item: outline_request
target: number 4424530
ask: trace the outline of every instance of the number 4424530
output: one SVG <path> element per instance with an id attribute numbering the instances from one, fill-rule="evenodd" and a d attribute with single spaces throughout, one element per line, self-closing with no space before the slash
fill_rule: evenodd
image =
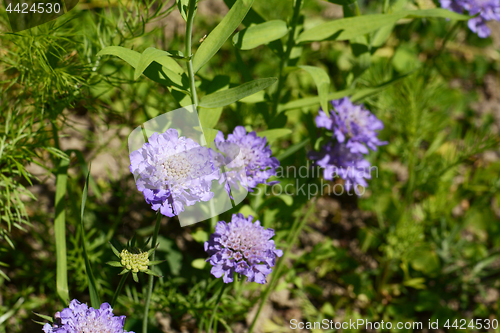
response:
<path id="1" fill-rule="evenodd" d="M 457 329 L 483 329 L 487 330 L 491 328 L 494 329 L 498 328 L 498 319 L 489 320 L 491 319 L 478 319 L 474 320 L 472 319 L 467 323 L 467 319 L 455 319 L 453 323 L 450 326 L 450 320 L 449 318 L 443 326 L 448 329 L 452 328 Z"/>
<path id="2" fill-rule="evenodd" d="M 10 2 L 6 9 L 6 11 L 10 13 L 14 12 L 22 14 L 35 13 L 41 13 L 39 14 L 46 13 L 48 14 L 53 13 L 59 13 L 61 10 L 61 5 L 58 3 L 53 4 L 51 3 L 35 3 L 29 8 L 29 3 L 17 3 L 13 9 Z"/>

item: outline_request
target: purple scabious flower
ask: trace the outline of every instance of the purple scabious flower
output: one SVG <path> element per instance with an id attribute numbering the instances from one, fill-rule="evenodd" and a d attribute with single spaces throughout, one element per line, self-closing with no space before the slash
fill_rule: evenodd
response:
<path id="1" fill-rule="evenodd" d="M 210 191 L 212 180 L 219 178 L 219 172 L 214 167 L 209 149 L 201 146 L 191 139 L 179 135 L 178 131 L 174 129 L 169 129 L 163 134 L 154 133 L 142 147 L 130 154 L 130 170 L 134 175 L 138 190 L 142 192 L 146 201 L 155 211 L 160 210 L 161 214 L 170 217 L 177 215 L 184 211 L 185 207 L 193 205 L 200 201 L 208 201 L 213 197 L 214 193 Z"/>
<path id="2" fill-rule="evenodd" d="M 102 303 L 99 309 L 95 309 L 79 302 L 79 301 L 75 299 L 71 301 L 69 307 L 62 310 L 63 311 L 55 313 L 55 320 L 53 325 L 47 324 L 44 325 L 43 330 L 46 333 L 105 333 L 127 333 L 123 328 L 125 321 L 125 316 L 113 316 L 113 310 L 108 303 Z"/>
<path id="3" fill-rule="evenodd" d="M 376 151 L 378 146 L 384 145 L 388 143 L 380 141 L 377 137 L 378 131 L 384 128 L 383 122 L 380 120 L 362 105 L 353 104 L 349 98 L 345 97 L 341 99 L 330 101 L 336 111 L 330 111 L 330 118 L 321 108 L 319 114 L 315 119 L 317 127 L 322 127 L 327 129 L 333 131 L 333 136 L 341 143 L 346 143 L 346 147 L 353 153 L 359 153 L 368 154 L 368 148 Z"/>
<path id="4" fill-rule="evenodd" d="M 335 143 L 329 142 L 323 146 L 320 152 L 313 152 L 309 154 L 309 158 L 316 160 L 316 164 L 324 168 L 323 175 L 325 179 L 332 180 L 337 176 L 345 180 L 345 187 L 348 192 L 354 187 L 355 193 L 359 195 L 356 189 L 358 185 L 364 187 L 368 186 L 366 179 L 371 179 L 370 168 L 370 163 L 364 159 L 362 153 L 354 153 L 343 143 Z"/>
<path id="5" fill-rule="evenodd" d="M 473 16 L 479 14 L 479 15 L 469 20 L 468 25 L 469 29 L 478 35 L 479 37 L 484 38 L 490 36 L 491 32 L 490 28 L 486 24 L 487 21 L 493 20 L 500 21 L 500 0 L 440 0 L 441 7 L 459 13 L 463 13 L 464 11 L 468 11 L 469 15 Z"/>
<path id="6" fill-rule="evenodd" d="M 211 272 L 216 278 L 223 277 L 224 283 L 229 283 L 233 281 L 233 272 L 247 276 L 249 282 L 255 282 L 261 284 L 266 284 L 266 276 L 272 272 L 271 267 L 275 266 L 276 257 L 281 257 L 284 253 L 280 250 L 275 248 L 275 243 L 271 239 L 274 235 L 274 230 L 265 228 L 261 226 L 259 221 L 252 223 L 253 217 L 249 215 L 247 219 L 240 213 L 232 215 L 231 222 L 227 223 L 223 221 L 219 221 L 216 226 L 215 233 L 211 235 L 208 241 L 204 243 L 205 250 L 211 257 L 206 261 L 213 265 Z"/>
<path id="7" fill-rule="evenodd" d="M 243 126 L 237 126 L 234 130 L 233 134 L 228 135 L 226 140 L 222 132 L 219 131 L 215 139 L 215 144 L 218 150 L 225 154 L 224 160 L 224 164 L 227 171 L 223 173 L 220 179 L 220 183 L 226 182 L 226 190 L 229 190 L 229 185 L 233 185 L 237 190 L 240 183 L 246 190 L 251 191 L 259 184 L 273 184 L 277 182 L 266 183 L 271 176 L 276 175 L 276 168 L 279 167 L 279 162 L 276 158 L 271 156 L 272 152 L 269 146 L 267 146 L 267 139 L 257 136 L 255 131 L 248 133 Z"/>

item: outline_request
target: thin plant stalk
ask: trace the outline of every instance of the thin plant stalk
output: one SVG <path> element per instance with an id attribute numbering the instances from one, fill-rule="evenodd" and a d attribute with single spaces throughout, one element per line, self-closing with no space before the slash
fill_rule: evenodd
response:
<path id="1" fill-rule="evenodd" d="M 223 284 L 221 288 L 220 289 L 219 294 L 216 301 L 216 304 L 212 313 L 207 331 L 208 333 L 213 332 L 213 325 L 217 310 L 220 303 L 220 301 L 225 290 L 227 284 L 223 282 Z"/>
<path id="2" fill-rule="evenodd" d="M 193 105 L 198 106 L 198 102 L 195 84 L 195 77 L 193 67 L 191 48 L 192 48 L 192 31 L 194 19 L 195 14 L 196 0 L 189 0 L 187 21 L 186 28 L 186 46 L 185 44 L 186 49 L 185 53 L 188 58 L 188 73 L 190 85 L 191 99 Z"/>
<path id="3" fill-rule="evenodd" d="M 129 270 L 128 272 L 124 274 L 120 280 L 119 284 L 114 294 L 113 298 L 111 302 L 111 307 L 113 308 L 115 304 L 119 294 L 120 294 L 123 287 L 128 276 L 130 272 Z"/>
<path id="4" fill-rule="evenodd" d="M 311 205 L 301 220 L 300 216 L 296 218 L 292 226 L 291 230 L 290 235 L 287 240 L 288 245 L 285 250 L 282 257 L 278 261 L 275 269 L 272 275 L 271 280 L 268 287 L 264 293 L 255 316 L 249 329 L 248 333 L 252 333 L 261 311 L 262 310 L 270 295 L 270 292 L 274 289 L 278 282 L 280 275 L 281 270 L 286 259 L 289 254 L 292 247 L 296 242 L 301 231 L 304 227 L 310 215 L 313 211 L 315 207 L 315 201 L 314 198 L 311 202 Z"/>
<path id="5" fill-rule="evenodd" d="M 296 27 L 298 23 L 299 16 L 302 5 L 302 0 L 294 0 L 294 10 L 291 22 L 291 28 L 289 34 L 285 53 L 282 58 L 280 64 L 279 72 L 278 85 L 277 90 L 275 94 L 273 107 L 272 114 L 274 117 L 277 113 L 278 107 L 281 97 L 281 92 L 284 86 L 287 75 L 284 73 L 284 69 L 288 66 L 288 62 L 291 54 L 291 51 L 295 45 L 295 41 Z"/>
<path id="6" fill-rule="evenodd" d="M 154 276 L 149 274 L 149 279 L 148 281 L 146 301 L 144 310 L 144 314 L 142 330 L 143 333 L 147 333 L 148 321 L 148 317 L 151 298 L 152 293 L 153 289 Z M 157 241 L 158 236 L 161 223 L 162 214 L 158 210 L 157 217 L 155 227 L 152 240 L 151 247 L 155 249 L 151 255 L 151 261 L 155 261 L 155 256 Z"/>

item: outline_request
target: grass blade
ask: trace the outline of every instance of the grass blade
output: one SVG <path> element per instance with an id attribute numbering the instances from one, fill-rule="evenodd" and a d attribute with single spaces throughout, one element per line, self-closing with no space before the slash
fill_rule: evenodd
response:
<path id="1" fill-rule="evenodd" d="M 86 271 L 89 288 L 89 292 L 91 301 L 91 306 L 96 309 L 100 308 L 101 302 L 97 290 L 98 289 L 87 254 L 84 235 L 85 233 L 83 220 L 84 216 L 84 211 L 87 197 L 91 166 L 89 164 L 89 171 L 87 175 L 83 193 L 82 195 L 81 214 L 81 225 L 82 245 L 85 262 Z"/>
<path id="2" fill-rule="evenodd" d="M 67 262 L 66 239 L 66 225 L 65 221 L 66 213 L 66 201 L 65 197 L 67 189 L 67 184 L 69 159 L 61 159 L 57 172 L 56 181 L 55 206 L 55 219 L 54 224 L 56 252 L 56 288 L 59 296 L 67 305 L 69 302 L 69 292 L 67 276 Z"/>

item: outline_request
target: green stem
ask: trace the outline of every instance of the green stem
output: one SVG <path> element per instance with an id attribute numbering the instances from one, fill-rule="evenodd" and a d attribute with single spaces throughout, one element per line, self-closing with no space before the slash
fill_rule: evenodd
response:
<path id="1" fill-rule="evenodd" d="M 198 101 L 197 96 L 195 84 L 195 77 L 193 69 L 192 54 L 191 55 L 192 39 L 192 31 L 194 19 L 195 14 L 196 0 L 189 0 L 188 11 L 187 23 L 186 30 L 186 49 L 185 53 L 188 58 L 188 74 L 190 83 L 191 99 L 192 103 L 196 106 L 198 105 Z"/>
<path id="2" fill-rule="evenodd" d="M 313 211 L 315 207 L 315 199 L 311 200 L 311 205 L 301 221 L 299 216 L 296 218 L 292 226 L 290 236 L 287 240 L 288 245 L 285 250 L 282 257 L 280 259 L 277 264 L 268 287 L 264 293 L 255 316 L 249 329 L 248 333 L 252 333 L 261 311 L 268 299 L 272 290 L 274 289 L 278 282 L 280 275 L 281 270 L 286 259 L 289 254 L 292 247 L 296 242 L 301 231 L 304 227 L 310 215 Z"/>
<path id="3" fill-rule="evenodd" d="M 130 271 L 123 275 L 115 292 L 113 298 L 111 302 L 111 307 L 113 308 L 115 304 L 119 294 L 120 294 L 123 287 L 128 276 L 130 272 Z"/>
<path id="4" fill-rule="evenodd" d="M 223 282 L 223 284 L 221 288 L 220 289 L 218 297 L 216 301 L 216 304 L 210 319 L 209 326 L 207 330 L 207 332 L 211 332 L 213 331 L 212 326 L 214 322 L 215 316 L 223 294 L 227 284 Z"/>
<path id="5" fill-rule="evenodd" d="M 357 1 L 355 2 L 354 3 L 355 11 L 355 15 L 358 16 L 360 16 L 361 15 L 359 6 Z"/>
<path id="6" fill-rule="evenodd" d="M 149 308 L 151 299 L 151 295 L 153 290 L 154 275 L 149 275 L 148 286 L 145 306 L 144 310 L 143 327 L 142 332 L 147 333 L 148 321 Z M 154 231 L 152 242 L 151 244 L 152 248 L 156 248 L 157 242 L 161 221 L 162 214 L 158 210 L 157 214 L 157 218 Z M 155 255 L 156 249 L 152 253 L 150 261 L 155 261 Z"/>
<path id="7" fill-rule="evenodd" d="M 277 111 L 280 100 L 282 90 L 284 86 L 287 75 L 284 74 L 284 70 L 288 64 L 289 58 L 292 50 L 295 45 L 295 39 L 296 27 L 298 22 L 300 11 L 302 4 L 302 0 L 294 0 L 294 10 L 291 22 L 291 28 L 290 30 L 285 53 L 281 60 L 279 71 L 278 86 L 275 95 L 272 113 L 274 117 L 277 113 Z"/>

